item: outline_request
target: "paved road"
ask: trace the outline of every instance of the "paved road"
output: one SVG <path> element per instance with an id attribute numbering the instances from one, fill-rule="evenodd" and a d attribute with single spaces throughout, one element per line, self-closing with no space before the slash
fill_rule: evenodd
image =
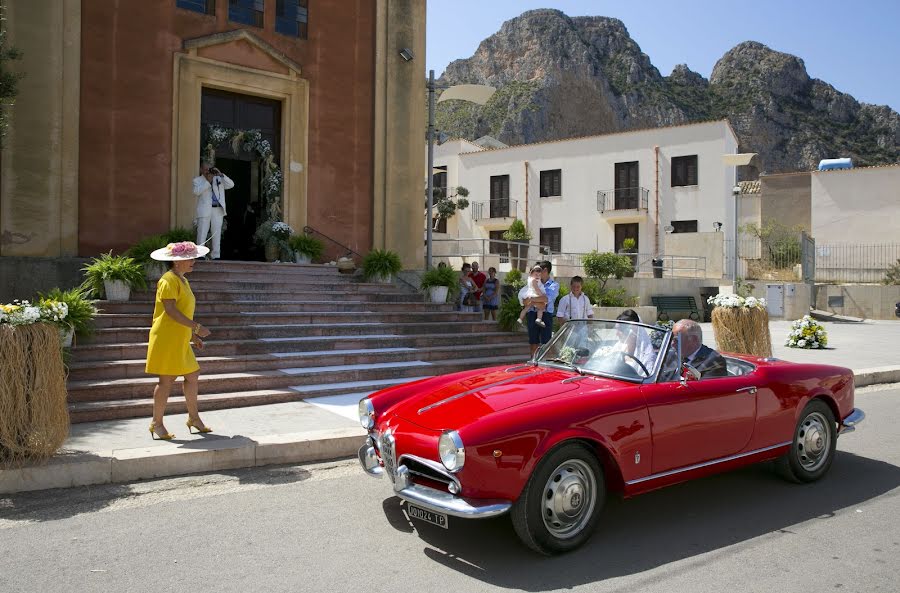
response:
<path id="1" fill-rule="evenodd" d="M 523 590 L 637 591 L 675 593 L 824 591 L 863 592 L 900 591 L 900 446 L 896 435 L 900 418 L 900 386 L 862 390 L 856 403 L 869 414 L 861 430 L 840 440 L 838 457 L 828 477 L 817 484 L 801 486 L 784 483 L 762 466 L 663 490 L 628 501 L 610 500 L 596 536 L 581 550 L 555 559 L 535 556 L 518 543 L 506 518 L 480 522 L 452 522 L 450 531 L 410 524 L 383 482 L 362 476 L 352 462 L 243 471 L 217 475 L 0 497 L 0 588 L 1 592 L 181 591 L 193 589 L 227 592 L 277 591 L 460 592 Z"/>

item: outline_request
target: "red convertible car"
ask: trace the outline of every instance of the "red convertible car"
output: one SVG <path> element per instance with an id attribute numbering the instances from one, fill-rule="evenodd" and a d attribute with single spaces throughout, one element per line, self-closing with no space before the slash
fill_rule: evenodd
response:
<path id="1" fill-rule="evenodd" d="M 854 378 L 851 370 L 832 366 L 791 363 L 769 358 L 726 356 L 727 376 L 705 378 L 683 361 L 680 338 L 661 328 L 621 321 L 569 321 L 530 362 L 518 366 L 489 368 L 427 379 L 377 392 L 359 403 L 360 422 L 370 435 L 358 453 L 362 466 L 370 476 L 387 476 L 396 496 L 405 500 L 408 516 L 447 528 L 449 516 L 475 519 L 510 513 L 514 529 L 526 545 L 546 555 L 571 550 L 589 539 L 608 492 L 628 497 L 658 488 L 763 461 L 774 460 L 781 473 L 793 481 L 811 482 L 825 475 L 833 460 L 837 436 L 852 431 L 865 415 L 854 407 Z"/>

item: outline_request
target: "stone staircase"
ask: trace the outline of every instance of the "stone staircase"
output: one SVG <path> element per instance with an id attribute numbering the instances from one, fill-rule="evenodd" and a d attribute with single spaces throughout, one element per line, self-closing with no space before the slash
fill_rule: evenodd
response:
<path id="1" fill-rule="evenodd" d="M 339 273 L 334 266 L 199 261 L 189 278 L 197 299 L 196 318 L 213 332 L 197 356 L 201 366 L 200 410 L 280 403 L 318 397 L 368 393 L 385 387 L 422 378 L 491 365 L 521 362 L 529 356 L 524 335 L 499 331 L 495 323 L 482 322 L 478 314 L 456 312 L 452 305 L 425 304 L 420 294 L 400 286 L 366 283 Z M 151 416 L 154 378 L 143 373 L 155 291 L 134 292 L 129 303 L 100 302 L 95 335 L 73 348 L 68 383 L 70 416 L 73 423 L 106 419 Z M 175 387 L 169 401 L 170 412 L 185 411 L 180 381 Z"/>

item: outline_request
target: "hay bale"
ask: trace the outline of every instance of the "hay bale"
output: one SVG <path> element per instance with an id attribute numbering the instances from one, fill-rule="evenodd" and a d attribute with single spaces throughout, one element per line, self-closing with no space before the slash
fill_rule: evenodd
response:
<path id="1" fill-rule="evenodd" d="M 37 462 L 49 459 L 61 446 L 69 433 L 69 419 L 66 402 L 66 376 L 57 326 L 45 323 L 18 326 L 0 325 L 0 436 L 0 463 L 10 466 L 17 466 L 27 461 Z"/>
<path id="2" fill-rule="evenodd" d="M 769 319 L 767 311 L 760 307 L 715 307 L 712 312 L 712 324 L 717 344 L 721 351 L 763 357 L 770 357 L 772 353 L 771 338 L 769 328 Z"/>

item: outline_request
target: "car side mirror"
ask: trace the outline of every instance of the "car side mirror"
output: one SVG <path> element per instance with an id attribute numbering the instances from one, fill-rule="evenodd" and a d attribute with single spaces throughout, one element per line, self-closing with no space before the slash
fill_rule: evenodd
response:
<path id="1" fill-rule="evenodd" d="M 701 373 L 694 367 L 687 363 L 684 363 L 682 367 L 681 382 L 683 386 L 687 384 L 688 381 L 693 380 L 701 380 Z"/>

